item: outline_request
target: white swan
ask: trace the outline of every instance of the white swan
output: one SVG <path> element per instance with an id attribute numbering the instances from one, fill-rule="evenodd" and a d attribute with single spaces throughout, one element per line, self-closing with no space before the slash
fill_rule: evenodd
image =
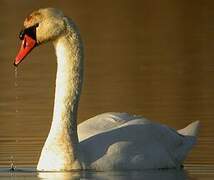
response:
<path id="1" fill-rule="evenodd" d="M 133 116 L 126 113 L 105 113 L 92 118 L 84 122 L 77 126 L 77 109 L 82 85 L 83 71 L 83 50 L 79 34 L 77 29 L 73 22 L 60 11 L 52 8 L 48 8 L 35 11 L 28 16 L 24 22 L 24 30 L 20 33 L 20 37 L 23 41 L 20 51 L 16 57 L 14 64 L 17 66 L 23 59 L 34 47 L 46 42 L 52 41 L 56 51 L 58 68 L 57 69 L 55 97 L 53 119 L 50 131 L 41 153 L 37 168 L 38 170 L 47 171 L 62 171 L 82 169 L 105 170 L 145 169 L 166 168 L 179 168 L 184 160 L 187 154 L 196 141 L 197 132 L 199 128 L 199 121 L 194 122 L 184 129 L 177 132 L 169 127 L 152 122 L 140 116 Z"/>

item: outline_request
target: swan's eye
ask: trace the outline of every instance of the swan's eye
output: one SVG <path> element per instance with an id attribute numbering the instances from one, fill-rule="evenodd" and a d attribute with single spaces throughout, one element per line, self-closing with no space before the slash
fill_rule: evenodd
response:
<path id="1" fill-rule="evenodd" d="M 24 30 L 22 30 L 21 32 L 20 30 L 19 36 L 20 40 L 23 40 L 24 38 L 24 33 L 25 35 Z"/>
<path id="2" fill-rule="evenodd" d="M 21 31 L 19 34 L 19 37 L 22 41 L 24 39 L 24 35 L 26 34 L 35 40 L 36 40 L 36 29 L 39 25 L 39 23 L 38 23 L 34 25 Z"/>

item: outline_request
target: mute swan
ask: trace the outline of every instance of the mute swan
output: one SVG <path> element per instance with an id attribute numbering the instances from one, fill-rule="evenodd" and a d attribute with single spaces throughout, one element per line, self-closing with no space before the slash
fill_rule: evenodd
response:
<path id="1" fill-rule="evenodd" d="M 40 9 L 31 13 L 24 21 L 24 30 L 21 31 L 19 36 L 22 41 L 21 49 L 15 59 L 14 65 L 18 65 L 33 48 L 47 42 L 52 41 L 56 50 L 57 62 L 57 70 L 54 109 L 53 118 L 49 134 L 42 150 L 37 167 L 38 170 L 45 171 L 62 171 L 92 169 L 100 171 L 107 170 L 147 169 L 168 168 L 179 168 L 184 160 L 189 151 L 196 142 L 197 132 L 199 128 L 199 120 L 193 123 L 178 132 L 168 127 L 148 120 L 140 116 L 130 115 L 126 113 L 106 113 L 98 115 L 84 122 L 77 126 L 77 113 L 78 105 L 83 79 L 83 51 L 82 44 L 78 30 L 72 20 L 67 17 L 59 10 L 52 8 Z"/>

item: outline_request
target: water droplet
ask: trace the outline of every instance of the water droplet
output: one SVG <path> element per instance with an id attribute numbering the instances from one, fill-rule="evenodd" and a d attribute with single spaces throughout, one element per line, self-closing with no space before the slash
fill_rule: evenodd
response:
<path id="1" fill-rule="evenodd" d="M 18 98 L 19 100 L 18 95 L 18 71 L 17 67 L 15 67 L 14 72 L 14 84 L 15 94 L 14 92 L 15 96 L 15 113 L 16 123 L 14 123 L 16 127 L 14 128 L 17 128 L 18 124 L 17 125 L 18 119 L 17 119 L 18 117 L 18 112 L 19 114 L 18 106 L 19 108 L 18 103 Z M 15 165 L 14 157 L 12 156 L 11 156 L 10 160 L 11 158 L 10 170 L 11 172 L 15 171 L 16 166 Z M 18 141 L 19 140 L 15 139 L 16 143 L 18 143 Z"/>
<path id="2" fill-rule="evenodd" d="M 15 87 L 18 87 L 18 68 L 16 66 L 14 70 L 14 75 L 15 79 L 14 84 Z"/>
<path id="3" fill-rule="evenodd" d="M 14 80 L 15 94 L 15 112 L 17 117 L 18 109 L 18 98 L 19 100 L 17 91 L 18 87 L 18 69 L 19 68 L 15 67 L 14 72 Z"/>

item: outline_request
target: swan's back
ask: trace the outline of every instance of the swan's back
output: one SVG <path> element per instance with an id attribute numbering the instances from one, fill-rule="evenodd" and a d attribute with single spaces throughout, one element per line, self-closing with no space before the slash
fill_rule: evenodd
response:
<path id="1" fill-rule="evenodd" d="M 105 113 L 94 117 L 82 123 L 78 127 L 78 133 L 80 141 L 80 145 L 81 149 L 85 155 L 85 166 L 98 170 L 110 169 L 108 170 L 123 169 L 143 169 L 180 167 L 188 152 L 196 142 L 196 136 L 185 136 L 179 133 L 175 130 L 163 125 L 158 124 L 148 120 L 140 116 L 135 116 L 124 113 Z"/>
<path id="2" fill-rule="evenodd" d="M 150 123 L 152 122 L 143 117 L 138 115 L 131 115 L 127 113 L 123 113 L 109 112 L 111 113 L 106 113 L 100 114 L 85 121 L 78 125 L 78 132 L 79 140 L 81 141 L 97 134 L 108 131 L 114 128 L 117 128 L 123 125 L 127 125 L 131 123 L 133 124 L 134 123 L 138 124 L 141 123 Z"/>

